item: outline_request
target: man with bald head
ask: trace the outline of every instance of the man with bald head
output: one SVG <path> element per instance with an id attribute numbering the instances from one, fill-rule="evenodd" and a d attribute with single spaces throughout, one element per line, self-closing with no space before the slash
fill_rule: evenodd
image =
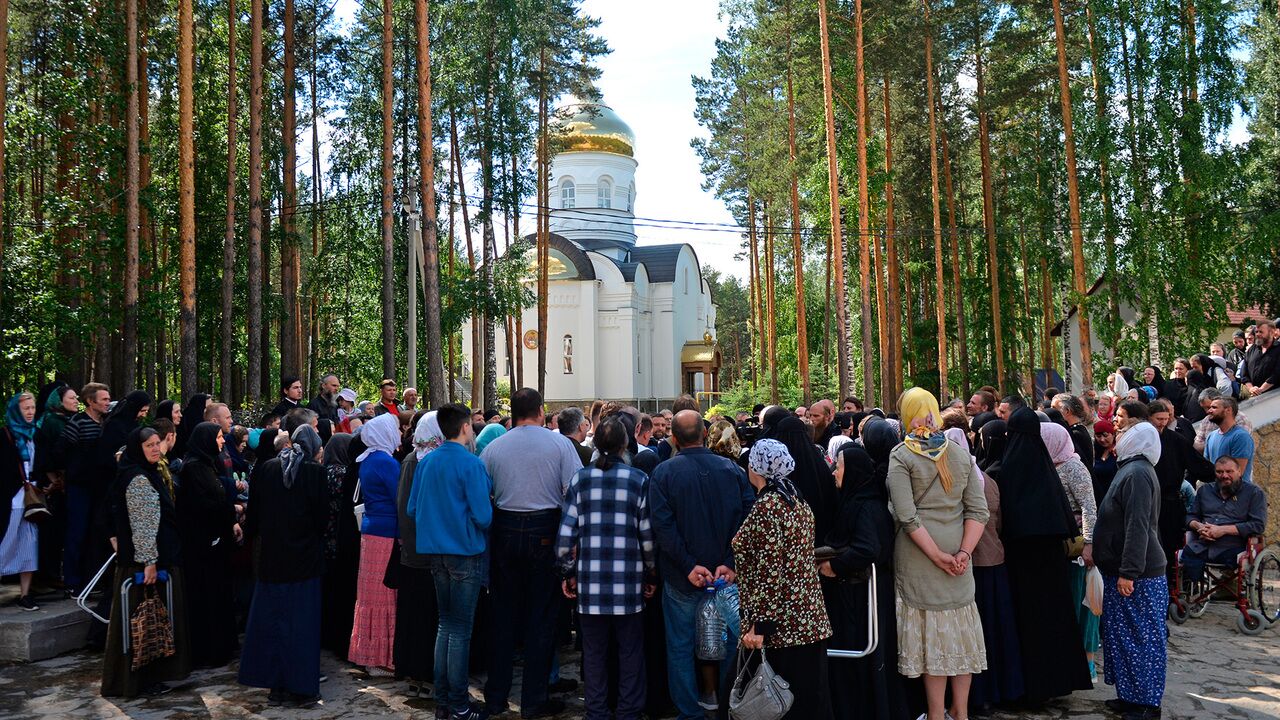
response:
<path id="1" fill-rule="evenodd" d="M 672 418 L 670 440 L 677 453 L 654 469 L 649 486 L 650 521 L 659 547 L 659 569 L 664 582 L 662 603 L 666 630 L 669 689 L 681 720 L 696 720 L 704 717 L 695 676 L 695 616 L 705 587 L 719 577 L 732 583 L 736 578 L 730 542 L 752 506 L 754 494 L 742 469 L 729 459 L 713 454 L 703 446 L 704 420 L 696 410 L 682 410 Z M 720 687 L 729 687 L 732 658 L 722 660 Z M 737 625 L 729 625 L 728 648 L 737 645 Z"/>
<path id="2" fill-rule="evenodd" d="M 815 443 L 824 448 L 828 447 L 829 440 L 837 434 L 837 430 L 834 426 L 833 421 L 835 413 L 835 407 L 832 401 L 824 399 L 811 405 L 808 410 L 808 417 L 813 427 Z"/>

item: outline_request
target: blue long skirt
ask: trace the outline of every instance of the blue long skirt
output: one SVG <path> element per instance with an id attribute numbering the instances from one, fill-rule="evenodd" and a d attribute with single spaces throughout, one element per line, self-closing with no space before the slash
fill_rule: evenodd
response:
<path id="1" fill-rule="evenodd" d="M 973 676 L 970 694 L 970 708 L 979 709 L 1016 700 L 1024 695 L 1021 653 L 1016 621 L 1006 567 L 1002 565 L 973 567 L 975 586 L 975 600 L 980 615 L 987 654 L 988 670 Z"/>
<path id="2" fill-rule="evenodd" d="M 247 625 L 238 678 L 241 684 L 275 690 L 284 690 L 309 697 L 319 695 L 321 577 L 294 583 L 256 583 Z"/>
<path id="3" fill-rule="evenodd" d="M 1121 595 L 1116 587 L 1117 576 L 1104 576 L 1104 603 L 1101 627 L 1105 683 L 1115 685 L 1119 699 L 1151 707 L 1160 707 L 1166 680 L 1167 639 L 1165 620 L 1168 600 L 1167 578 L 1162 575 L 1155 578 L 1135 580 L 1133 593 L 1127 598 Z"/>

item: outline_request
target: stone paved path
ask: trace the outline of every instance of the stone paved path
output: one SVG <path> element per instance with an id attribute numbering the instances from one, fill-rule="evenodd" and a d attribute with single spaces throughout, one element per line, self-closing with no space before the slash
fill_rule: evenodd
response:
<path id="1" fill-rule="evenodd" d="M 79 653 L 27 665 L 0 667 L 0 718 L 62 720 L 123 718 L 180 720 L 250 718 L 346 719 L 379 718 L 432 718 L 433 702 L 403 695 L 404 684 L 390 680 L 371 681 L 366 675 L 326 654 L 321 665 L 330 678 L 321 687 L 325 702 L 307 711 L 267 707 L 264 691 L 237 686 L 233 667 L 196 673 L 169 695 L 153 700 L 118 701 L 99 697 L 100 655 Z M 1235 630 L 1233 608 L 1216 604 L 1200 619 L 1172 628 L 1168 684 L 1164 717 L 1171 720 L 1198 720 L 1202 718 L 1280 718 L 1280 628 L 1274 628 L 1257 637 L 1245 637 Z M 997 719 L 1107 718 L 1102 702 L 1113 694 L 1103 685 L 1056 702 L 1038 713 L 996 714 Z M 560 716 L 565 720 L 581 719 L 581 702 L 576 695 L 570 699 L 571 709 Z M 566 677 L 576 672 L 576 661 L 564 662 Z"/>

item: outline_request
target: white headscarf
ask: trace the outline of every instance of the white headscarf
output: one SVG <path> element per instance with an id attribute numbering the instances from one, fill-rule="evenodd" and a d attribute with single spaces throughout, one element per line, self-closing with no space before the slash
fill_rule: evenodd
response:
<path id="1" fill-rule="evenodd" d="M 440 427 L 438 423 L 436 411 L 430 411 L 421 418 L 416 426 L 413 438 L 416 458 L 420 461 L 429 453 L 440 446 L 444 441 Z"/>
<path id="2" fill-rule="evenodd" d="M 1129 390 L 1130 389 L 1127 381 L 1118 368 L 1114 374 L 1113 386 L 1114 384 L 1113 391 L 1117 398 L 1123 399 Z"/>
<path id="3" fill-rule="evenodd" d="M 964 431 L 960 428 L 956 427 L 945 429 L 944 435 L 947 439 L 955 443 L 968 452 L 970 449 L 968 438 Z M 985 486 L 985 476 L 979 468 L 975 459 L 970 452 L 973 469 L 973 475 L 981 486 Z"/>
<path id="4" fill-rule="evenodd" d="M 838 434 L 830 438 L 827 449 L 827 455 L 833 462 L 838 455 L 839 449 L 844 445 L 853 441 L 850 437 L 842 434 Z"/>
<path id="5" fill-rule="evenodd" d="M 1161 445 L 1158 432 L 1150 423 L 1144 421 L 1129 427 L 1121 436 L 1116 448 L 1118 462 L 1137 456 L 1144 456 L 1153 466 L 1159 461 L 1161 454 Z"/>
<path id="6" fill-rule="evenodd" d="M 401 437 L 398 414 L 385 413 L 364 424 L 361 428 L 360 436 L 367 449 L 356 458 L 357 463 L 362 462 L 375 451 L 380 451 L 390 454 L 394 453 L 401 443 Z"/>

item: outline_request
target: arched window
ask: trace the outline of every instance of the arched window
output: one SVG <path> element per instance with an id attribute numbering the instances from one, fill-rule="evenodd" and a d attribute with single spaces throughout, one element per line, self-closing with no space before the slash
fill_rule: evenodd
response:
<path id="1" fill-rule="evenodd" d="M 575 185 L 571 179 L 566 178 L 562 181 L 560 190 L 561 204 L 561 209 L 571 209 L 576 207 L 576 189 Z"/>
<path id="2" fill-rule="evenodd" d="M 685 267 L 683 275 L 683 294 L 688 295 L 689 291 L 689 271 L 687 267 Z"/>
<path id="3" fill-rule="evenodd" d="M 597 207 L 602 208 L 611 208 L 613 197 L 613 184 L 608 180 L 603 178 L 598 181 L 597 188 Z"/>
<path id="4" fill-rule="evenodd" d="M 634 203 L 636 191 L 634 182 L 629 186 L 627 201 L 627 212 L 634 212 Z"/>

